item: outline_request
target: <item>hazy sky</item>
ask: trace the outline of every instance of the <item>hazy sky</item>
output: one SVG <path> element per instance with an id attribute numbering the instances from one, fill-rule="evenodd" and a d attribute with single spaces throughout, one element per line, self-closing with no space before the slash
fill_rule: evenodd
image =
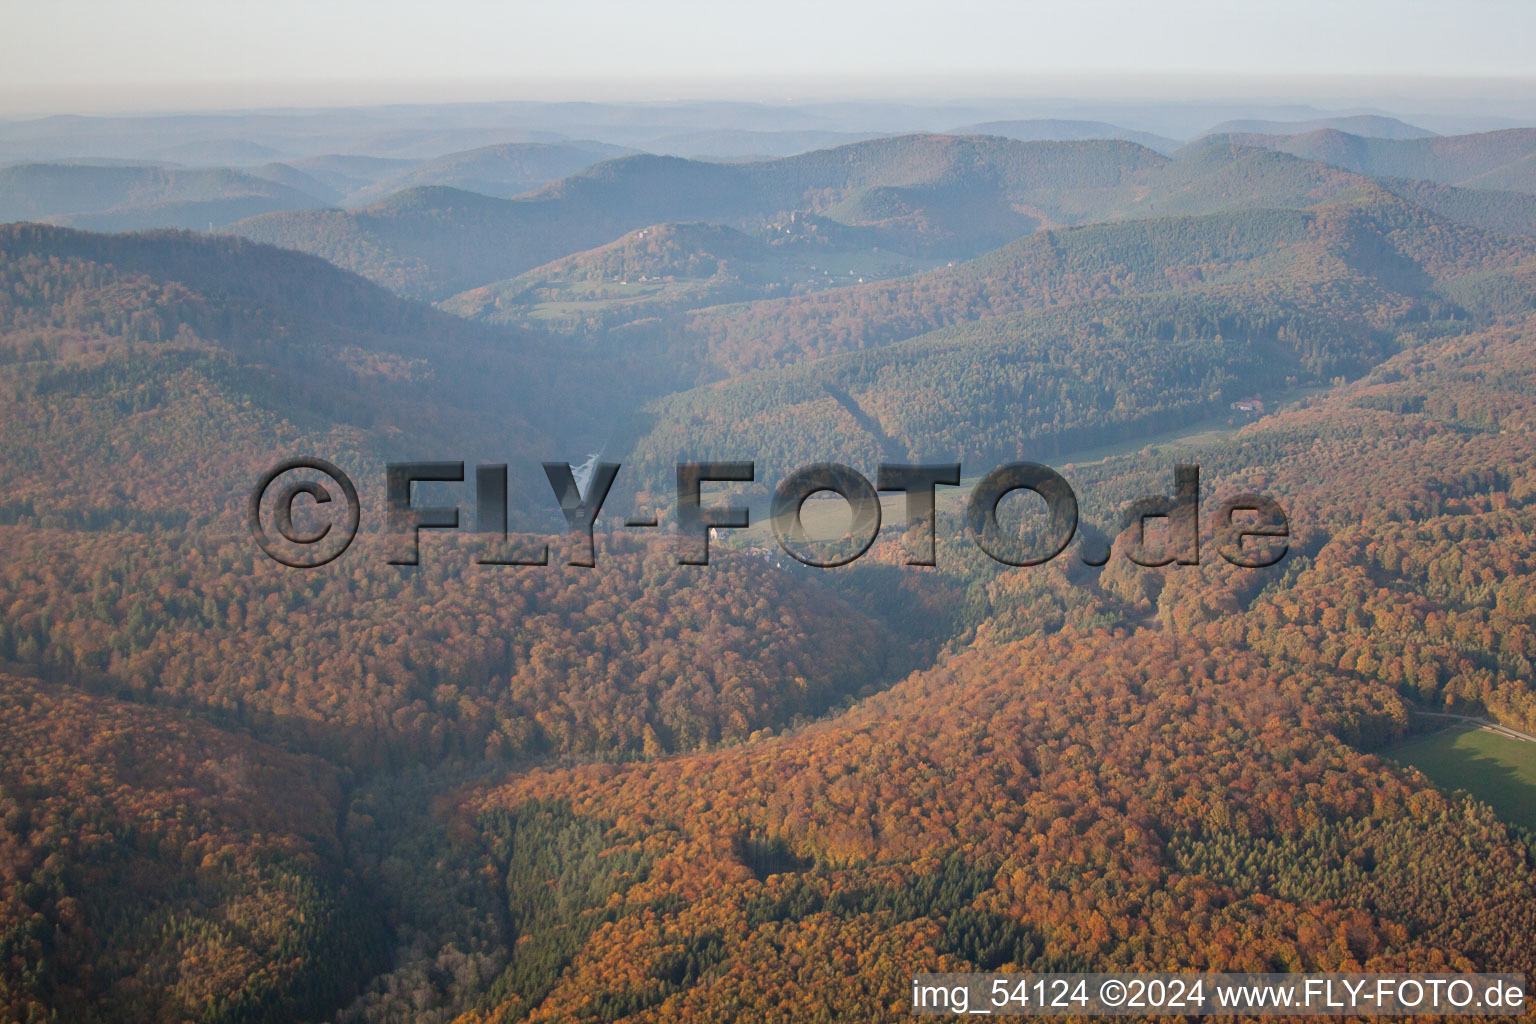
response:
<path id="1" fill-rule="evenodd" d="M 546 98 L 600 94 L 617 80 L 645 80 L 652 97 L 710 91 L 703 83 L 721 79 L 815 80 L 906 81 L 1065 73 L 1088 75 L 1125 73 L 1529 77 L 1536 73 L 1536 4 L 1525 0 L 1169 0 L 1071 0 L 992 2 L 988 0 L 774 0 L 770 3 L 732 3 L 727 0 L 445 0 L 427 4 L 388 0 L 134 0 L 0 0 L 0 109 L 110 109 L 146 103 L 190 106 L 334 101 L 475 98 L 459 83 L 501 81 L 504 99 L 525 88 Z"/>

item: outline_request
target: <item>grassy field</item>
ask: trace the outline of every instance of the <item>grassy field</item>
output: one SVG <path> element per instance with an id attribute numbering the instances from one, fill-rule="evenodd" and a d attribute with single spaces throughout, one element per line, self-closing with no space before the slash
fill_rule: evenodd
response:
<path id="1" fill-rule="evenodd" d="M 1383 753 L 1397 762 L 1417 767 L 1444 789 L 1465 789 L 1491 806 L 1506 821 L 1536 831 L 1536 744 L 1520 741 L 1475 728 L 1449 729 L 1390 748 Z"/>

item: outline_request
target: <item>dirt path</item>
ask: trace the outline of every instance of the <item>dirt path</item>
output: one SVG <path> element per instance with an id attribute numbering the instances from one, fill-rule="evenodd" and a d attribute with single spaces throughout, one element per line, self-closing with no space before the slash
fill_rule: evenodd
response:
<path id="1" fill-rule="evenodd" d="M 1536 743 L 1536 736 L 1487 719 L 1446 713 L 1437 713 L 1414 710 L 1412 714 L 1417 717 L 1440 719 L 1460 722 L 1476 726 L 1481 729 L 1515 740 L 1532 743 Z"/>

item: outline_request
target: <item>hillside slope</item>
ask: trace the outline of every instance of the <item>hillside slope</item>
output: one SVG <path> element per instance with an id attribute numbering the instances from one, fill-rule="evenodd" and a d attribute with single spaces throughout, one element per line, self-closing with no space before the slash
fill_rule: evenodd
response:
<path id="1" fill-rule="evenodd" d="M 1434 263 L 1448 273 L 1464 258 L 1445 238 L 1463 239 L 1468 269 L 1495 251 L 1529 255 L 1533 242 L 1474 230 L 1429 208 L 1417 206 L 1376 185 L 1361 184 L 1342 194 L 1326 219 L 1305 211 L 1249 210 L 1198 217 L 1162 218 L 1039 232 L 979 258 L 914 277 L 849 287 L 798 297 L 698 310 L 685 323 L 683 337 L 707 350 L 717 372 L 727 375 L 881 345 L 954 324 L 1093 299 L 1200 288 L 1274 275 L 1279 286 L 1288 273 L 1303 272 L 1323 283 L 1323 271 L 1307 265 L 1296 249 L 1346 245 L 1339 227 L 1330 242 L 1326 225 L 1341 225 L 1358 208 L 1357 224 L 1379 214 L 1383 230 L 1405 240 L 1415 232 L 1435 248 Z M 1460 204 L 1484 211 L 1491 209 L 1462 193 L 1429 186 L 1399 190 L 1445 209 Z M 1489 216 L 1494 223 L 1520 222 L 1536 211 L 1517 200 L 1510 216 Z M 1393 272 L 1387 263 L 1364 272 Z"/>
<path id="2" fill-rule="evenodd" d="M 1245 394 L 1356 376 L 1393 352 L 1403 332 L 1453 330 L 1456 322 L 1530 313 L 1536 242 L 1463 228 L 1379 190 L 1372 201 L 1329 204 L 1312 211 L 1260 211 L 1043 232 L 975 262 L 920 278 L 783 302 L 700 312 L 692 346 L 733 379 L 657 401 L 632 458 L 647 476 L 659 473 L 686 447 L 696 459 L 751 449 L 774 471 L 829 457 L 863 466 L 880 457 L 993 461 L 1043 456 L 1172 428 L 1215 413 Z"/>
<path id="3" fill-rule="evenodd" d="M 541 187 L 599 161 L 624 155 L 628 151 L 622 147 L 592 142 L 565 143 L 513 143 L 454 153 L 418 163 L 405 172 L 385 178 L 349 194 L 344 204 L 348 206 L 365 205 L 395 192 L 410 188 L 429 186 L 444 186 L 502 198 L 509 198 Z"/>
<path id="4" fill-rule="evenodd" d="M 84 164 L 25 164 L 0 168 L 0 221 L 43 221 L 100 231 L 129 231 L 156 228 L 208 229 L 272 211 L 309 209 L 325 205 L 323 200 L 289 185 L 230 168 L 204 170 L 138 166 L 104 166 Z"/>
<path id="5" fill-rule="evenodd" d="M 1230 137 L 1232 141 L 1279 150 L 1307 159 L 1338 166 L 1364 174 L 1419 179 L 1445 184 L 1536 192 L 1536 170 L 1530 159 L 1536 152 L 1536 128 L 1521 128 L 1476 134 L 1417 138 L 1368 138 L 1335 129 L 1322 129 L 1295 135 L 1240 134 Z"/>
<path id="6" fill-rule="evenodd" d="M 1258 486 L 1285 505 L 1294 528 L 1291 557 L 1273 572 L 1239 571 L 1221 561 L 1151 570 L 1116 561 L 1094 581 L 1075 566 L 1001 571 L 990 587 L 994 614 L 967 649 L 832 720 L 739 747 L 656 763 L 531 771 L 461 792 L 452 812 L 502 883 L 523 940 L 505 971 L 458 1024 L 510 1019 L 639 1022 L 806 1018 L 894 1021 L 910 1016 L 910 977 L 926 971 L 1297 971 L 1528 970 L 1536 960 L 1536 868 L 1527 837 L 1466 793 L 1439 793 L 1424 776 L 1365 752 L 1408 731 L 1413 707 L 1489 706 L 1500 720 L 1523 726 L 1536 711 L 1527 537 L 1536 526 L 1535 412 L 1529 319 L 1485 332 L 1420 341 L 1356 383 L 1251 425 L 1228 441 L 1172 452 L 1149 449 L 1068 470 L 1082 492 L 1117 502 L 1166 484 L 1173 460 L 1201 462 L 1210 500 Z M 520 837 L 593 834 L 622 873 L 600 876 L 589 861 L 542 862 L 518 853 Z M 1093 619 L 1117 595 L 1152 607 L 1149 625 Z M 531 909 L 517 883 L 531 877 L 563 897 L 558 911 Z"/>
<path id="7" fill-rule="evenodd" d="M 346 864 L 337 816 L 345 801 L 339 773 L 312 758 L 299 758 L 174 714 L 9 673 L 0 676 L 0 847 L 6 854 L 0 861 L 0 1013 L 13 1020 L 197 1019 L 207 1021 L 289 1021 L 324 1014 L 384 963 L 387 926 Z"/>
<path id="8" fill-rule="evenodd" d="M 549 388 L 517 391 L 528 370 L 541 366 L 540 350 L 400 298 L 318 259 L 234 239 L 174 233 L 106 236 L 36 225 L 0 227 L 0 373 L 13 396 L 0 413 L 9 449 L 3 467 L 7 516 L 64 517 L 64 522 L 162 517 L 240 519 L 246 489 L 281 454 L 332 452 L 374 468 L 404 445 L 472 454 L 518 452 L 556 419 Z M 122 475 L 123 466 L 141 466 L 146 472 Z"/>
<path id="9" fill-rule="evenodd" d="M 1059 202 L 1062 192 L 1091 197 L 1118 189 L 1138 172 L 1164 162 L 1160 155 L 1125 142 L 1021 143 L 1001 139 L 909 136 L 877 140 L 760 163 L 720 164 L 644 155 L 604 162 L 527 197 L 501 201 L 441 187 L 408 190 L 361 210 L 273 214 L 241 222 L 230 230 L 253 239 L 315 253 L 405 294 L 435 299 L 522 273 L 549 260 L 608 242 L 627 232 L 661 222 L 703 221 L 740 227 L 756 226 L 796 210 L 823 213 L 846 224 L 888 227 L 888 243 L 905 251 L 974 256 L 1031 230 L 1040 222 L 1073 215 Z"/>

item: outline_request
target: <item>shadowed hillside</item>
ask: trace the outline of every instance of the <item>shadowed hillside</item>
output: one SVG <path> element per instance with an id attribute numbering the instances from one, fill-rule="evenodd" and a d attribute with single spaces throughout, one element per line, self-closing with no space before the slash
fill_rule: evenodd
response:
<path id="1" fill-rule="evenodd" d="M 396 296 L 312 257 L 232 239 L 174 233 L 104 236 L 36 225 L 0 227 L 0 370 L 14 396 L 1 413 L 9 448 L 4 465 L 7 517 L 131 522 L 145 516 L 239 517 L 246 489 L 278 451 L 330 451 L 375 466 L 407 436 L 412 449 L 436 442 L 449 451 L 513 454 L 544 433 L 532 424 L 553 422 L 558 398 L 531 388 L 518 397 L 525 373 L 541 364 L 540 351 Z M 123 459 L 146 472 L 121 476 Z"/>

